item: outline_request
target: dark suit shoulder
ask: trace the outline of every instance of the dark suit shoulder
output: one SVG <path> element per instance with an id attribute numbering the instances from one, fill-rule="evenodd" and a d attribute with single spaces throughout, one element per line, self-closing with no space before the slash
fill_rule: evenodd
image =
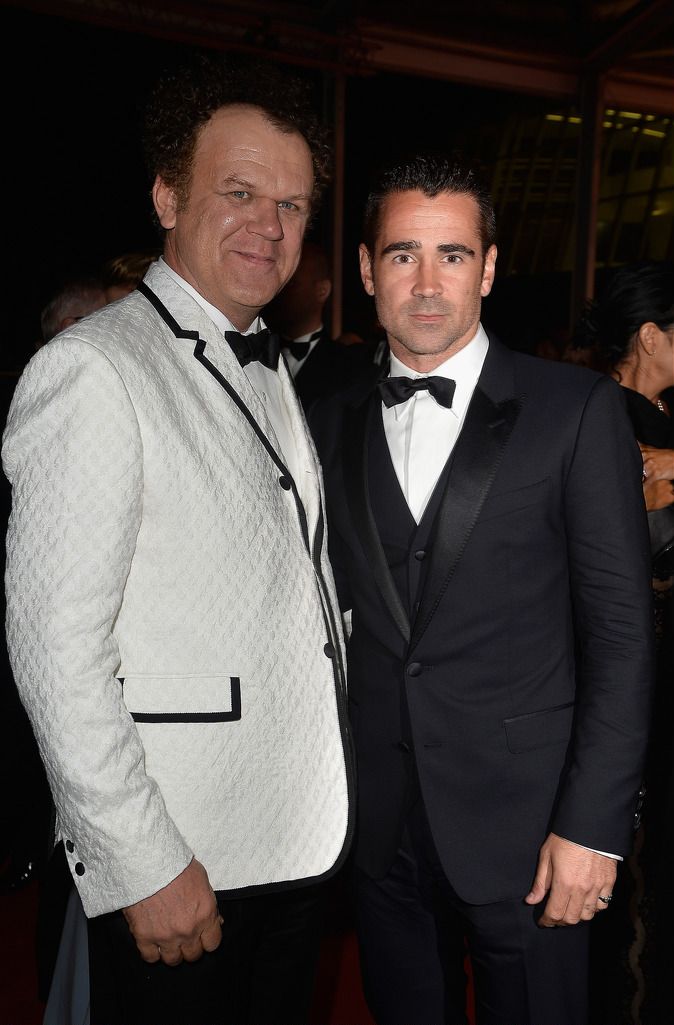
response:
<path id="1" fill-rule="evenodd" d="M 514 358 L 516 390 L 520 393 L 550 404 L 550 409 L 582 410 L 590 399 L 607 401 L 610 406 L 617 404 L 626 409 L 624 391 L 609 375 L 574 364 L 559 362 L 519 353 L 513 353 Z"/>
<path id="2" fill-rule="evenodd" d="M 612 380 L 597 371 L 570 363 L 551 360 L 518 352 L 512 352 L 513 358 L 518 378 L 522 381 L 537 382 L 541 387 L 557 388 L 582 393 L 587 393 L 593 389 L 599 380 Z"/>

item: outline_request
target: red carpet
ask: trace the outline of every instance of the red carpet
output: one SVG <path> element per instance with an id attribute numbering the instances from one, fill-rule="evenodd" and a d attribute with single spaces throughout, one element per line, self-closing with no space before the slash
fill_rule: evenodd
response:
<path id="1" fill-rule="evenodd" d="M 0 896 L 0 1025 L 41 1025 L 45 1007 L 37 996 L 37 980 L 35 964 L 34 942 L 37 911 L 38 884 L 34 883 L 15 894 Z M 323 945 L 312 1021 L 317 1025 L 375 1025 L 367 1010 L 361 990 L 355 937 L 351 932 L 344 935 L 327 937 Z"/>
<path id="2" fill-rule="evenodd" d="M 37 998 L 37 979 L 34 948 L 37 907 L 38 884 L 35 882 L 17 893 L 0 896 L 0 1021 L 0 1025 L 41 1025 L 44 1006 Z"/>
<path id="3" fill-rule="evenodd" d="M 34 883 L 15 894 L 0 897 L 0 1025 L 41 1025 L 45 1006 L 38 1000 L 34 950 L 34 942 L 37 908 L 38 884 Z M 312 1019 L 315 1025 L 375 1025 L 368 1011 L 362 993 L 355 937 L 352 932 L 325 937 L 321 954 Z"/>

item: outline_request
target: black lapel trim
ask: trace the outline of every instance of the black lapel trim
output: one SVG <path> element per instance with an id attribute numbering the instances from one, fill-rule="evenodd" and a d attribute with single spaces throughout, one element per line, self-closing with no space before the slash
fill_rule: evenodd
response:
<path id="1" fill-rule="evenodd" d="M 291 484 L 304 541 L 313 563 L 327 632 L 336 655 L 332 660 L 339 720 L 342 738 L 348 795 L 348 817 L 346 834 L 341 851 L 334 865 L 320 876 L 271 884 L 255 885 L 234 891 L 232 896 L 281 891 L 311 882 L 330 878 L 345 862 L 350 849 L 355 829 L 355 782 L 354 765 L 346 706 L 346 675 L 333 611 L 322 572 L 320 559 L 325 532 L 322 503 L 320 507 L 313 552 L 310 544 L 307 518 L 294 479 L 279 457 L 250 411 L 230 384 L 204 354 L 206 343 L 197 332 L 182 329 L 161 301 L 142 281 L 139 289 L 177 337 L 196 342 L 193 356 L 213 375 L 245 417 L 274 462 Z M 177 720 L 165 719 L 151 721 L 229 721 L 224 719 L 184 718 Z M 234 679 L 232 685 L 232 716 L 235 710 Z M 238 708 L 240 719 L 241 709 L 240 690 Z M 205 716 L 220 713 L 196 713 Z"/>
<path id="2" fill-rule="evenodd" d="M 373 417 L 381 406 L 375 392 L 369 400 L 351 411 L 351 415 L 347 419 L 344 452 L 344 474 L 346 493 L 353 521 L 382 599 L 404 639 L 410 641 L 410 623 L 405 609 L 389 569 L 376 525 L 369 497 L 368 478 L 368 457 L 370 432 L 374 428 Z"/>
<path id="3" fill-rule="evenodd" d="M 310 552 L 310 545 L 307 516 L 295 482 L 290 472 L 278 455 L 264 432 L 251 412 L 231 384 L 205 356 L 206 342 L 200 337 L 198 332 L 182 328 L 157 296 L 141 281 L 138 288 L 148 300 L 177 337 L 196 342 L 193 355 L 220 384 L 249 423 L 265 449 L 291 487 L 295 502 L 303 539 L 308 552 Z"/>
<path id="4" fill-rule="evenodd" d="M 420 606 L 413 628 L 410 648 L 414 648 L 427 628 L 449 584 L 469 539 L 494 479 L 509 437 L 519 414 L 520 402 L 515 398 L 496 404 L 477 385 L 462 429 L 454 450 L 452 463 L 435 524 L 431 558 Z"/>
<path id="5" fill-rule="evenodd" d="M 321 559 L 325 535 L 325 528 L 322 503 L 319 508 L 318 520 L 314 540 L 312 559 L 318 583 L 326 629 L 335 653 L 333 663 L 335 667 L 335 681 L 338 692 L 342 698 L 346 699 L 347 692 L 346 681 L 346 669 L 342 658 L 341 649 L 338 639 L 339 635 L 332 605 L 329 599 L 329 593 L 322 570 Z"/>

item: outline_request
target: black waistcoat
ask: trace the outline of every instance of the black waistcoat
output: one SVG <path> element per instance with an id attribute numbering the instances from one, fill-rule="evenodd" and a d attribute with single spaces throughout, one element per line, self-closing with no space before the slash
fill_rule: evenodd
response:
<path id="1" fill-rule="evenodd" d="M 452 461 L 451 454 L 444 467 L 422 517 L 421 522 L 417 525 L 404 497 L 392 462 L 385 435 L 381 411 L 374 418 L 373 436 L 370 438 L 368 476 L 371 508 L 389 568 L 411 623 L 414 621 L 425 580 L 428 557 L 433 543 L 435 523 Z"/>
<path id="2" fill-rule="evenodd" d="M 416 615 L 423 590 L 430 553 L 433 542 L 437 513 L 445 488 L 452 460 L 450 456 L 442 471 L 419 524 L 414 519 L 400 486 L 391 458 L 384 431 L 381 410 L 373 417 L 373 429 L 369 446 L 368 477 L 371 508 L 389 569 L 412 624 Z M 391 700 L 399 702 L 401 732 L 400 749 L 411 755 L 414 749 L 412 732 L 403 678 L 401 672 L 399 686 L 391 688 Z M 400 822 L 401 827 L 407 812 L 416 804 L 419 793 L 419 784 L 413 755 L 406 763 L 408 780 Z"/>

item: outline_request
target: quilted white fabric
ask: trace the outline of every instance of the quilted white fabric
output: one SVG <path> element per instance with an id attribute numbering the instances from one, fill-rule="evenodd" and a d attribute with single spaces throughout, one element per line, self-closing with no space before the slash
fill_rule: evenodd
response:
<path id="1" fill-rule="evenodd" d="M 320 876 L 332 867 L 342 851 L 348 827 L 348 777 L 340 719 L 343 696 L 324 646 L 330 641 L 341 651 L 343 638 L 327 632 L 321 602 L 339 619 L 330 570 L 322 553 L 323 587 L 303 540 L 294 495 L 279 484 L 280 470 L 219 382 L 194 356 L 195 338 L 178 338 L 144 296 L 136 293 L 55 338 L 32 359 L 19 382 L 5 432 L 2 461 L 14 491 L 7 545 L 8 642 L 16 682 L 34 727 L 54 794 L 61 834 L 88 917 L 129 905 L 156 891 L 181 872 L 194 854 L 206 866 L 213 888 L 227 890 Z M 155 264 L 145 280 L 180 325 L 206 341 L 205 355 L 235 388 L 264 430 L 269 431 L 263 407 L 216 328 L 194 301 Z M 285 368 L 281 370 L 302 472 L 298 483 L 313 540 L 322 502 L 319 467 Z M 225 721 L 175 721 L 186 715 L 225 715 Z M 241 719 L 231 717 L 239 690 Z M 145 721 L 167 712 L 173 721 Z"/>

